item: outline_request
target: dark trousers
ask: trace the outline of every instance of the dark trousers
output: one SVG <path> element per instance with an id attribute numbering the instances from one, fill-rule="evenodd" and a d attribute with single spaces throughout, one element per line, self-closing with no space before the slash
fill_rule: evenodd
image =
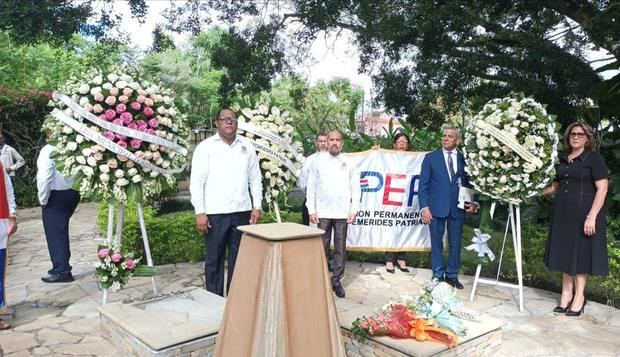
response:
<path id="1" fill-rule="evenodd" d="M 339 219 L 319 218 L 318 228 L 324 230 L 325 232 L 322 238 L 326 259 L 329 263 L 329 253 L 333 229 L 334 245 L 334 251 L 332 265 L 333 273 L 331 279 L 332 286 L 339 286 L 344 273 L 346 256 L 347 221 L 347 219 Z"/>
<path id="2" fill-rule="evenodd" d="M 306 204 L 307 200 L 305 198 L 302 205 L 302 223 L 307 226 L 311 225 L 310 224 L 309 216 L 309 212 L 307 207 Z"/>
<path id="3" fill-rule="evenodd" d="M 406 253 L 403 251 L 399 251 L 397 252 L 386 252 L 385 255 L 385 261 L 394 263 L 397 260 L 406 260 Z"/>
<path id="4" fill-rule="evenodd" d="M 233 276 L 237 255 L 239 250 L 242 232 L 237 230 L 237 226 L 249 224 L 250 216 L 250 211 L 245 211 L 226 214 L 209 214 L 208 217 L 211 227 L 205 237 L 206 256 L 205 261 L 205 276 L 206 290 L 224 297 L 224 278 L 225 256 L 226 250 L 228 250 L 228 270 L 226 291 L 228 292 Z"/>
<path id="5" fill-rule="evenodd" d="M 71 190 L 53 191 L 52 190 L 47 204 L 42 209 L 42 216 L 45 235 L 52 266 L 50 273 L 56 273 L 62 275 L 70 275 L 72 267 L 69 262 L 71 256 L 69 236 L 69 221 L 80 201 L 80 197 L 77 191 L 70 189 Z"/>
<path id="6" fill-rule="evenodd" d="M 460 263 L 462 232 L 464 222 L 463 218 L 457 219 L 450 217 L 434 217 L 430 224 L 431 242 L 431 259 L 432 263 L 433 277 L 438 278 L 443 278 L 444 276 L 448 278 L 457 278 Z M 443 257 L 443 237 L 447 225 L 448 233 L 448 241 L 449 247 L 448 264 L 444 268 Z"/>

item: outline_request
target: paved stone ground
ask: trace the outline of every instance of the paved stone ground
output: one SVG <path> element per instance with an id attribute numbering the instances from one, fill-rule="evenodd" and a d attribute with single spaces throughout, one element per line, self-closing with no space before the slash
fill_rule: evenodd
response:
<path id="1" fill-rule="evenodd" d="M 95 220 L 97 207 L 93 204 L 81 204 L 71 222 L 72 265 L 76 281 L 68 284 L 43 284 L 40 279 L 50 267 L 39 209 L 19 210 L 19 230 L 9 244 L 9 263 L 7 281 L 7 300 L 16 312 L 13 318 L 6 318 L 15 326 L 10 330 L 0 332 L 0 356 L 114 356 L 120 353 L 102 337 L 97 309 L 102 296 L 95 283 L 93 263 L 97 244 L 102 242 L 96 231 Z M 556 316 L 550 312 L 557 302 L 558 294 L 531 288 L 525 288 L 525 312 L 518 312 L 516 290 L 482 285 L 473 303 L 466 302 L 466 306 L 477 309 L 504 321 L 503 342 L 498 356 L 607 356 L 620 355 L 620 310 L 590 302 L 586 308 L 586 314 L 580 318 Z M 428 269 L 415 269 L 410 273 L 387 274 L 381 265 L 348 262 L 344 282 L 348 298 L 337 300 L 340 312 L 359 303 L 380 306 L 391 300 L 398 300 L 403 296 L 417 293 L 421 284 L 431 277 Z M 204 286 L 202 263 L 158 266 L 158 287 L 164 294 L 195 286 Z M 111 294 L 111 301 L 118 301 L 144 298 L 152 294 L 150 278 L 134 278 L 122 292 Z M 460 292 L 464 299 L 468 299 L 472 277 L 462 277 L 466 289 Z"/>

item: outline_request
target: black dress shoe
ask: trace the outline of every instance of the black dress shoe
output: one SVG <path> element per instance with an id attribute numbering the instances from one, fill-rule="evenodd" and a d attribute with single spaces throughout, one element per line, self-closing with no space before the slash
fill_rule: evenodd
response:
<path id="1" fill-rule="evenodd" d="M 333 286 L 333 291 L 334 291 L 336 296 L 340 298 L 344 298 L 345 296 L 345 291 L 341 284 L 336 286 Z"/>
<path id="2" fill-rule="evenodd" d="M 585 310 L 585 306 L 587 302 L 588 301 L 584 299 L 584 302 L 581 309 L 578 311 L 573 311 L 568 308 L 568 305 L 567 308 L 568 309 L 565 314 L 567 316 L 575 317 L 579 317 Z"/>
<path id="3" fill-rule="evenodd" d="M 464 288 L 462 284 L 459 282 L 458 278 L 452 278 L 446 277 L 445 280 L 445 282 L 457 289 L 462 289 Z"/>
<path id="4" fill-rule="evenodd" d="M 73 276 L 70 274 L 64 274 L 52 273 L 41 278 L 41 281 L 47 283 L 56 283 L 73 282 L 74 280 Z"/>
<path id="5" fill-rule="evenodd" d="M 397 265 L 397 266 L 400 271 L 405 273 L 409 273 L 411 271 L 406 267 L 404 267 L 404 268 L 399 265 Z"/>

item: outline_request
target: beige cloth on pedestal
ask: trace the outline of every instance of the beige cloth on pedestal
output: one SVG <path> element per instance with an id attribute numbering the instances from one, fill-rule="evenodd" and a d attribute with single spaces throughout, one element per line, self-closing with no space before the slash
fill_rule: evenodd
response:
<path id="1" fill-rule="evenodd" d="M 230 291 L 216 344 L 215 355 L 222 357 L 287 357 L 346 356 L 320 235 L 310 238 L 287 240 L 268 240 L 245 233 L 242 239 Z M 270 228 L 276 229 L 281 236 L 283 230 L 274 225 Z M 291 224 L 284 224 L 283 229 L 292 228 Z"/>

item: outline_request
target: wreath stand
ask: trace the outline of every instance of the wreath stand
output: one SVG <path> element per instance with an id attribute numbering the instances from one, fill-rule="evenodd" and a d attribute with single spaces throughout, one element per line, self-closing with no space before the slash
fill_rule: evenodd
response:
<path id="1" fill-rule="evenodd" d="M 478 263 L 476 270 L 475 278 L 470 296 L 470 301 L 473 301 L 478 283 L 500 286 L 511 288 L 518 289 L 519 293 L 519 311 L 523 312 L 524 308 L 523 299 L 523 285 L 521 231 L 520 208 L 518 204 L 509 203 L 508 210 L 508 217 L 501 250 L 497 274 L 495 280 L 483 278 L 480 278 L 480 274 L 482 265 Z M 499 278 L 508 230 L 510 227 L 515 255 L 515 259 L 518 279 L 518 284 L 510 283 L 499 281 Z M 490 213 L 492 220 L 497 202 L 493 202 Z"/>
<path id="2" fill-rule="evenodd" d="M 107 234 L 106 241 L 108 245 L 114 242 L 120 247 L 122 234 L 124 215 L 125 204 L 120 202 L 117 214 L 116 227 L 116 234 L 114 234 L 114 204 L 110 203 L 108 206 L 108 211 Z M 148 239 L 144 217 L 141 203 L 136 203 L 138 217 L 147 263 L 148 267 L 153 267 L 153 262 Z M 105 287 L 102 291 L 102 305 L 107 303 L 109 300 L 109 289 Z M 156 280 L 154 274 L 151 277 L 153 291 L 154 295 L 158 295 L 158 290 Z"/>

